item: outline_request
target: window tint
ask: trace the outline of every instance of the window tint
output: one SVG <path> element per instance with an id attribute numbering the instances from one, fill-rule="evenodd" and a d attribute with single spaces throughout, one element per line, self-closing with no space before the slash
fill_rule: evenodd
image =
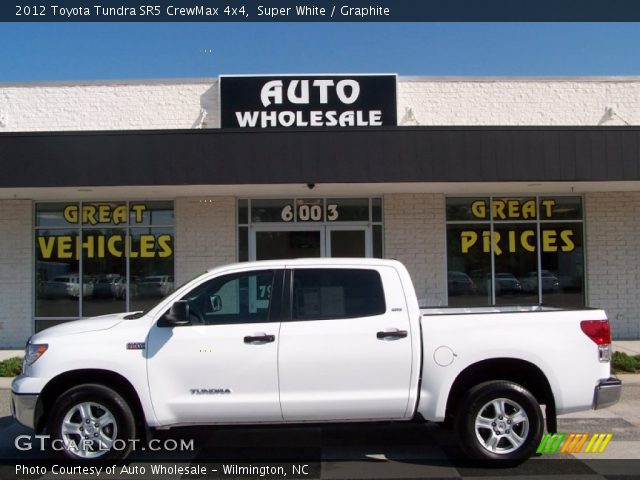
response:
<path id="1" fill-rule="evenodd" d="M 193 324 L 249 323 L 266 322 L 269 318 L 269 311 L 274 274 L 271 269 L 227 275 L 215 278 L 197 287 L 182 298 L 188 301 L 191 320 Z"/>
<path id="2" fill-rule="evenodd" d="M 293 298 L 293 320 L 353 318 L 383 314 L 386 310 L 383 288 L 379 273 L 374 270 L 352 269 L 296 269 L 294 273 Z"/>

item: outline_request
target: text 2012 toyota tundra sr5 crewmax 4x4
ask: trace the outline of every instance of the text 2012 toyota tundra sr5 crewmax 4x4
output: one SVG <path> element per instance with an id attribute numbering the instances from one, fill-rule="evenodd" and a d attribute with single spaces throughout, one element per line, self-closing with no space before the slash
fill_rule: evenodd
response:
<path id="1" fill-rule="evenodd" d="M 190 425 L 239 424 L 291 424 L 308 422 L 445 421 L 453 424 L 465 453 L 478 459 L 522 460 L 533 454 L 545 429 L 541 405 L 546 405 L 547 428 L 554 432 L 556 415 L 612 405 L 620 398 L 621 382 L 610 376 L 610 326 L 602 309 L 564 310 L 538 307 L 526 308 L 420 309 L 409 273 L 398 261 L 370 259 L 303 259 L 243 263 L 216 268 L 185 284 L 146 313 L 108 315 L 54 326 L 33 336 L 27 344 L 23 373 L 12 382 L 12 407 L 18 422 L 50 435 L 70 458 L 87 459 L 124 456 L 130 448 L 114 448 L 159 428 Z"/>

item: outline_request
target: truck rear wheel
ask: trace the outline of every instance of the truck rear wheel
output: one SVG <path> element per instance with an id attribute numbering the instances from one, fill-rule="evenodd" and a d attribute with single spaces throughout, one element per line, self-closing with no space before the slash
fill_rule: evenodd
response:
<path id="1" fill-rule="evenodd" d="M 537 401 L 529 391 L 517 384 L 505 381 L 492 381 L 480 384 L 470 389 L 462 401 L 456 415 L 456 432 L 460 443 L 465 453 L 474 459 L 494 461 L 520 462 L 529 458 L 535 451 L 541 439 L 544 429 L 542 412 Z"/>
<path id="2" fill-rule="evenodd" d="M 53 407 L 48 425 L 48 430 L 52 441 L 59 440 L 52 444 L 53 448 L 67 458 L 78 460 L 123 459 L 130 453 L 136 434 L 135 420 L 132 411 L 123 397 L 110 388 L 97 384 L 86 384 L 74 387 L 62 394 Z"/>

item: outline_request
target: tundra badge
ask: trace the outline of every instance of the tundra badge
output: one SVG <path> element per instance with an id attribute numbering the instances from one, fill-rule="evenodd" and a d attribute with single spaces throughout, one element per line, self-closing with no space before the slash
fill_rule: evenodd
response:
<path id="1" fill-rule="evenodd" d="M 193 395 L 201 395 L 205 394 L 207 395 L 230 394 L 231 390 L 227 388 L 205 388 L 203 389 L 190 389 L 190 393 Z"/>

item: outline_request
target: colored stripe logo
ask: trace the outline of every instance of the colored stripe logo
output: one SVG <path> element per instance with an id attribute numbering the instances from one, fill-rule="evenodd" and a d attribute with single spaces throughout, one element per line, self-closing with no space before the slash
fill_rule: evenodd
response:
<path id="1" fill-rule="evenodd" d="M 547 433 L 543 437 L 537 450 L 538 454 L 549 454 L 566 453 L 570 454 L 581 453 L 603 453 L 614 435 L 611 433 L 594 433 L 590 435 L 589 433 L 557 433 L 553 434 Z"/>

